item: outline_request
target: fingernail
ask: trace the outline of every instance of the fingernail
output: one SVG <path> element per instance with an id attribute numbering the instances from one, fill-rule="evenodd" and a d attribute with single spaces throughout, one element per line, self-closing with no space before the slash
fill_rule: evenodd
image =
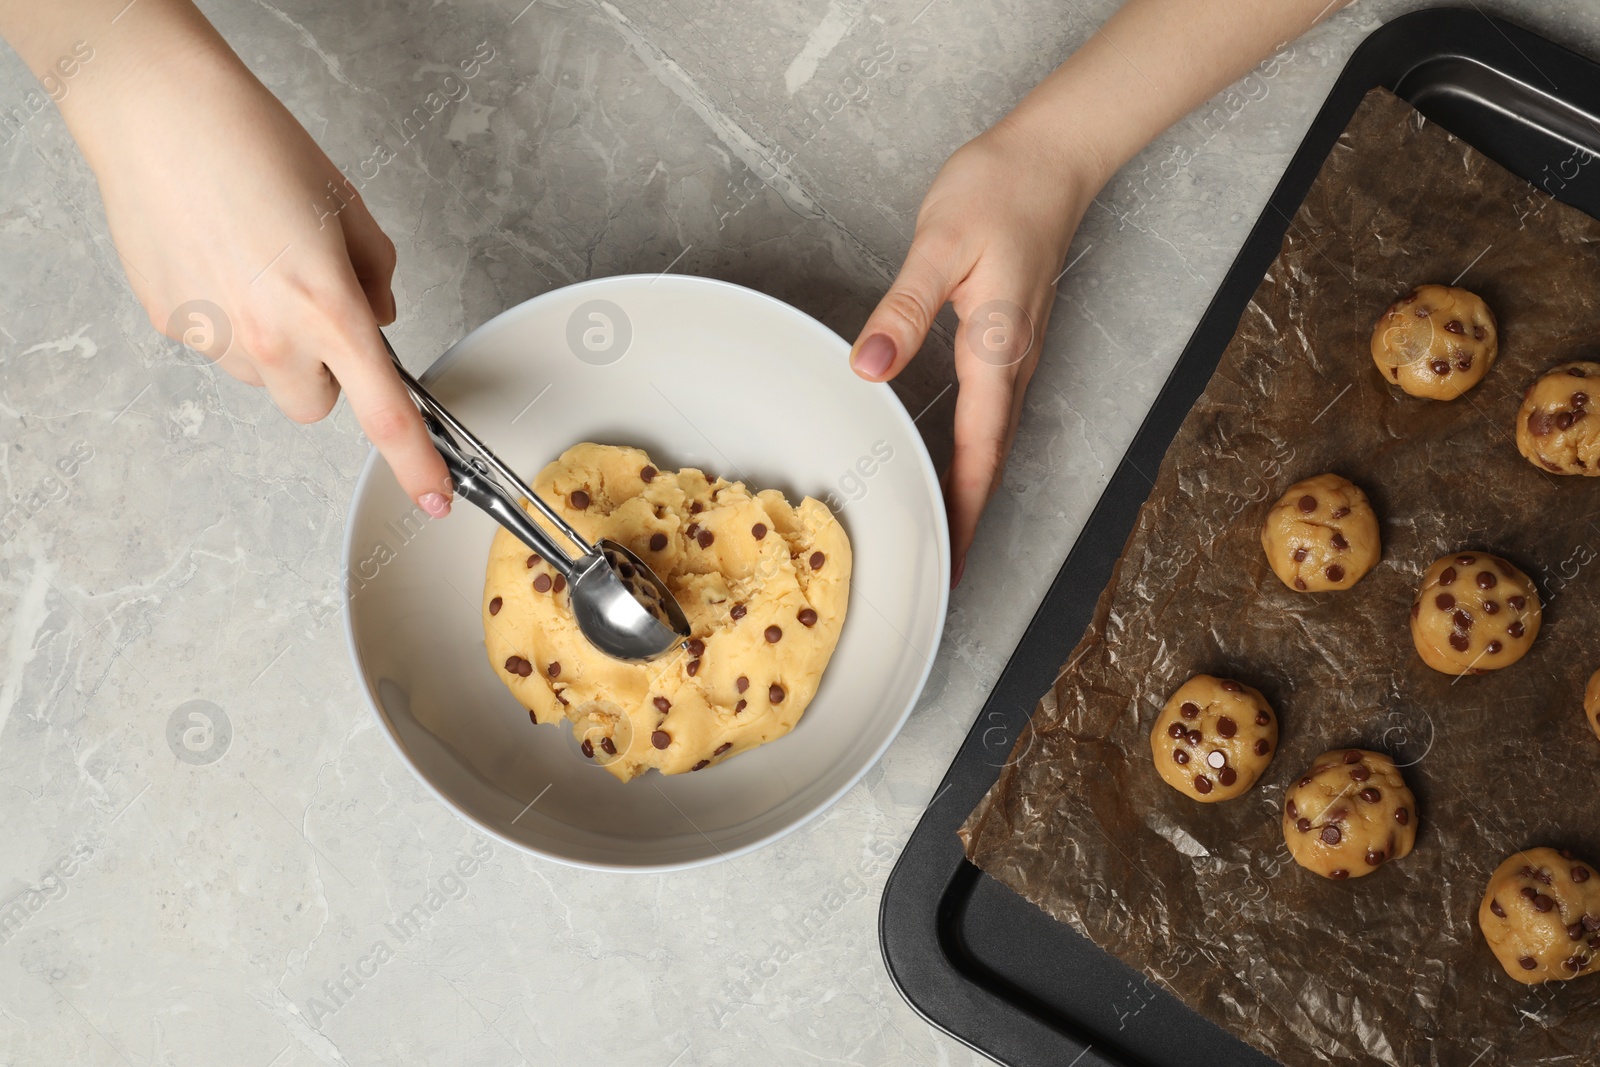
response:
<path id="1" fill-rule="evenodd" d="M 957 563 L 952 573 L 951 588 L 954 589 L 960 582 L 964 572 L 966 558 L 964 555 Z"/>
<path id="2" fill-rule="evenodd" d="M 450 502 L 442 494 L 435 492 L 428 492 L 418 498 L 418 503 L 432 518 L 443 518 L 450 513 Z"/>
<path id="3" fill-rule="evenodd" d="M 858 373 L 875 378 L 880 377 L 888 371 L 895 357 L 895 347 L 893 341 L 886 335 L 880 333 L 871 335 L 859 347 L 853 359 L 853 366 Z"/>

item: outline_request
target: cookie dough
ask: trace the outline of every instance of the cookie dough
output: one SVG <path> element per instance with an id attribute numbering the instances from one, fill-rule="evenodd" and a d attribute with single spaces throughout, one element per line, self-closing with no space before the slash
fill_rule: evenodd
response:
<path id="1" fill-rule="evenodd" d="M 1478 912 L 1478 924 L 1488 945 L 1511 978 L 1528 985 L 1579 977 L 1600 970 L 1600 879 L 1593 865 L 1577 859 L 1568 851 L 1541 846 L 1518 852 L 1504 861 L 1492 874 Z"/>
<path id="2" fill-rule="evenodd" d="M 1591 408 L 1591 395 L 1600 395 L 1600 363 L 1577 361 L 1557 365 L 1534 383 L 1526 392 L 1517 416 L 1516 439 L 1519 450 L 1533 465 L 1556 474 L 1600 476 L 1600 414 Z"/>
<path id="3" fill-rule="evenodd" d="M 745 486 L 689 468 L 676 472 L 661 469 L 640 449 L 586 443 L 573 446 L 541 472 L 531 487 L 587 540 L 609 537 L 637 553 L 663 580 L 687 615 L 692 637 L 681 651 L 644 664 L 612 660 L 589 645 L 576 626 L 565 581 L 507 530 L 496 531 L 490 550 L 482 607 L 488 658 L 495 671 L 537 724 L 569 721 L 585 755 L 625 782 L 652 767 L 669 774 L 700 770 L 789 733 L 813 697 L 845 621 L 853 556 L 845 532 L 826 506 L 812 497 L 793 507 L 774 489 L 752 494 Z M 524 510 L 544 522 L 525 501 Z"/>
<path id="4" fill-rule="evenodd" d="M 1151 735 L 1152 752 L 1157 771 L 1168 784 L 1192 799 L 1207 803 L 1233 799 L 1249 790 L 1268 766 L 1278 745 L 1278 725 L 1273 711 L 1260 692 L 1236 681 L 1200 674 L 1185 682 L 1171 697 L 1154 723 Z"/>
<path id="5" fill-rule="evenodd" d="M 1411 630 L 1416 650 L 1427 665 L 1447 675 L 1478 674 L 1512 665 L 1527 653 L 1540 629 L 1541 604 L 1533 582 L 1522 571 L 1497 556 L 1469 551 L 1440 558 L 1425 573 L 1411 608 Z"/>
<path id="6" fill-rule="evenodd" d="M 1296 483 L 1271 507 L 1261 532 L 1261 542 L 1272 571 L 1292 590 L 1315 592 L 1350 588 L 1379 561 L 1381 554 L 1378 520 L 1363 490 L 1341 477 L 1330 472 Z"/>
<path id="7" fill-rule="evenodd" d="M 1368 875 L 1388 861 L 1403 858 L 1413 849 L 1418 823 L 1415 799 L 1393 761 L 1385 754 L 1359 749 L 1340 749 L 1323 754 L 1288 792 L 1281 826 L 1292 858 L 1301 866 L 1325 878 L 1340 880 Z"/>
<path id="8" fill-rule="evenodd" d="M 1600 738 L 1600 671 L 1596 671 L 1588 681 L 1584 697 L 1584 704 L 1585 716 L 1596 735 Z"/>
<path id="9" fill-rule="evenodd" d="M 1496 318 L 1482 299 L 1467 290 L 1428 283 L 1399 298 L 1380 316 L 1374 328 L 1370 344 L 1373 359 L 1383 378 L 1413 396 L 1441 400 L 1454 400 L 1478 383 L 1494 363 L 1498 348 Z"/>

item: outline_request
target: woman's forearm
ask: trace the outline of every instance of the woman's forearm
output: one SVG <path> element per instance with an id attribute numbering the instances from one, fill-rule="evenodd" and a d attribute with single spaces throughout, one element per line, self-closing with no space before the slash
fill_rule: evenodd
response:
<path id="1" fill-rule="evenodd" d="M 1069 155 L 1077 168 L 1088 167 L 1095 189 L 1164 130 L 1239 77 L 1276 48 L 1298 36 L 1349 0 L 1130 0 L 1059 67 L 1024 98 L 1005 121 L 1026 129 L 1035 138 Z"/>

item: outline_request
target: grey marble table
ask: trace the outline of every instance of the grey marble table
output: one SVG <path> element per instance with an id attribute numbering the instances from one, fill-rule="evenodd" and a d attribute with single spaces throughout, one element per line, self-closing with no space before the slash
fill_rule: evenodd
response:
<path id="1" fill-rule="evenodd" d="M 623 878 L 556 867 L 488 841 L 437 803 L 398 760 L 363 704 L 341 639 L 338 557 L 345 507 L 368 448 L 346 405 L 307 428 L 155 334 L 127 291 L 90 177 L 52 108 L 25 105 L 34 83 L 12 55 L 0 62 L 0 168 L 0 849 L 0 1063 L 19 1065 L 606 1064 L 970 1064 L 984 1059 L 923 1023 L 894 992 L 876 948 L 876 902 L 890 867 L 1119 457 L 1345 59 L 1367 32 L 1416 3 L 1362 0 L 1287 49 L 1256 80 L 1174 128 L 1110 183 L 1078 235 L 1012 461 L 956 595 L 932 682 L 903 734 L 857 789 L 805 829 L 758 853 L 693 873 Z M 997 117 L 1111 13 L 1111 0 L 827 0 L 750 4 L 730 0 L 214 1 L 207 14 L 361 188 L 399 248 L 397 346 L 421 363 L 494 314 L 542 291 L 592 276 L 666 270 L 715 276 L 770 291 L 852 337 L 905 254 L 922 190 L 946 155 Z M 942 462 L 954 396 L 946 328 L 895 386 Z M 1600 55 L 1600 8 L 1580 0 L 1510 0 L 1482 6 Z M 426 122 L 405 121 L 461 62 L 478 57 L 478 72 Z M 230 726 L 187 745 L 170 735 L 194 700 Z"/>

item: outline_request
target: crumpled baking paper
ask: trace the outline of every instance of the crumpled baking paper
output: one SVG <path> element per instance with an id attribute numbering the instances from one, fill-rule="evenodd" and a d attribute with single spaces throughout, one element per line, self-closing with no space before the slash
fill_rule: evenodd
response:
<path id="1" fill-rule="evenodd" d="M 969 858 L 984 871 L 1168 988 L 1197 1011 L 1285 1064 L 1575 1065 L 1600 1062 L 1600 978 L 1526 988 L 1506 977 L 1476 931 L 1476 908 L 1491 870 L 1517 848 L 1550 844 L 1600 862 L 1600 745 L 1581 711 L 1583 685 L 1600 660 L 1600 480 L 1545 474 L 1520 457 L 1513 420 L 1524 389 L 1552 363 L 1600 353 L 1600 224 L 1515 177 L 1382 89 L 1366 97 L 1321 171 L 1205 391 L 1180 427 L 1089 628 L 992 789 L 961 830 Z M 1358 880 L 1327 882 L 1290 861 L 1278 826 L 1286 789 L 1322 751 L 1347 745 L 1386 751 L 1398 761 L 1419 801 L 1420 833 L 1414 853 Z M 1457 680 L 1428 669 L 1412 649 L 1407 611 L 1422 571 L 1438 556 L 1465 549 L 1502 554 L 1536 579 L 1545 604 L 1544 628 L 1527 656 L 1511 668 Z M 1198 805 L 1161 782 L 1151 762 L 1148 731 L 1169 693 L 1198 671 L 1233 677 L 1261 689 L 1281 717 L 1281 746 L 1257 787 L 1232 802 Z M 1451 404 L 1410 398 L 1382 381 L 1369 356 L 1370 331 L 1380 311 L 1415 284 L 1458 279 L 1496 311 L 1501 335 L 1499 361 L 1475 389 Z M 1309 595 L 1287 590 L 1269 570 L 1257 538 L 1266 510 L 1293 482 L 1330 470 L 1363 486 L 1381 518 L 1383 561 L 1349 591 Z M 1570 177 L 1600 159 L 1579 150 L 1544 173 Z"/>

